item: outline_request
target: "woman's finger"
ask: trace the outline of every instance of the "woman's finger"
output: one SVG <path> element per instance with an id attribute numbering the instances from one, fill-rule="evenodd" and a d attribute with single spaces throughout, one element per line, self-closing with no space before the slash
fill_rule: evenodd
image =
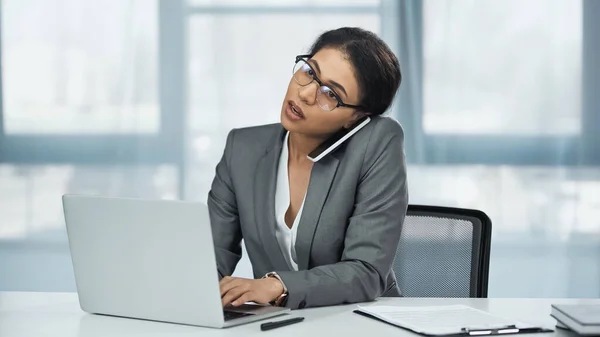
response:
<path id="1" fill-rule="evenodd" d="M 253 291 L 248 291 L 243 294 L 237 299 L 232 302 L 232 305 L 238 307 L 236 306 L 240 306 L 246 303 L 246 302 L 255 301 L 256 301 L 255 296 Z"/>
<path id="2" fill-rule="evenodd" d="M 225 306 L 231 303 L 239 298 L 245 293 L 249 291 L 249 286 L 248 288 L 245 284 L 241 284 L 241 285 L 232 288 L 222 295 L 222 305 Z"/>
<path id="3" fill-rule="evenodd" d="M 225 293 L 226 293 L 233 288 L 241 284 L 246 280 L 239 278 L 232 278 L 228 280 L 219 284 L 221 297 L 223 297 Z"/>

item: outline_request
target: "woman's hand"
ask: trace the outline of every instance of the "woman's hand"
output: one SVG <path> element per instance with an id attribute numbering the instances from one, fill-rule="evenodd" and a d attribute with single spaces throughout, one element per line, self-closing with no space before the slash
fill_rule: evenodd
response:
<path id="1" fill-rule="evenodd" d="M 284 289 L 280 281 L 276 278 L 270 277 L 262 279 L 249 279 L 232 277 L 226 276 L 219 282 L 222 301 L 224 307 L 229 304 L 235 306 L 239 306 L 247 302 L 254 302 L 262 304 L 266 304 L 278 298 L 283 293 Z"/>

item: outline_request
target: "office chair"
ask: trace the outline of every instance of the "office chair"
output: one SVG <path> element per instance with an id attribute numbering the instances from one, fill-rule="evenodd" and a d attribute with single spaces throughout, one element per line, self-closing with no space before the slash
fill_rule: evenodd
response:
<path id="1" fill-rule="evenodd" d="M 469 297 L 486 298 L 488 289 L 489 262 L 491 238 L 491 220 L 485 213 L 475 210 L 433 206 L 409 205 L 395 259 L 393 266 L 400 289 L 404 297 Z"/>

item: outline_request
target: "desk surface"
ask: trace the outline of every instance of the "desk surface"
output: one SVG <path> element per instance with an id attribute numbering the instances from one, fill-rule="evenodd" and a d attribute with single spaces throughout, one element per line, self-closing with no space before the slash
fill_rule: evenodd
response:
<path id="1" fill-rule="evenodd" d="M 282 334 L 286 336 L 330 336 L 334 337 L 355 336 L 419 336 L 410 332 L 352 313 L 353 305 L 308 309 L 292 311 L 289 317 L 302 316 L 306 318 L 304 322 L 265 332 L 260 331 L 260 321 L 226 329 L 213 329 L 172 324 L 86 314 L 80 310 L 76 293 L 34 293 L 0 292 L 0 336 L 20 337 L 25 336 L 52 336 L 62 337 L 79 336 L 109 336 L 113 337 L 152 336 L 273 336 Z M 463 304 L 515 319 L 555 329 L 554 334 L 535 334 L 540 337 L 553 335 L 576 336 L 574 333 L 554 328 L 555 321 L 549 314 L 553 303 L 593 303 L 600 304 L 600 299 L 460 299 L 384 298 L 367 305 L 430 305 Z M 266 321 L 282 319 L 274 318 Z"/>

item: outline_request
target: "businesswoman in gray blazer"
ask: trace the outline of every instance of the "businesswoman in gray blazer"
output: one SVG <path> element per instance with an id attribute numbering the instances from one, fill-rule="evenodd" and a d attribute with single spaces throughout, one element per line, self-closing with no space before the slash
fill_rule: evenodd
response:
<path id="1" fill-rule="evenodd" d="M 293 309 L 373 300 L 380 296 L 399 296 L 400 292 L 392 266 L 408 203 L 405 157 L 403 147 L 403 131 L 398 122 L 382 115 L 389 107 L 400 84 L 401 76 L 398 60 L 385 43 L 371 32 L 356 28 L 342 28 L 323 33 L 313 45 L 309 54 L 297 56 L 280 114 L 281 123 L 232 130 L 228 135 L 223 156 L 217 166 L 208 201 L 223 304 L 237 306 L 249 301 L 289 307 Z M 333 151 L 315 163 L 306 156 L 337 132 L 361 122 L 366 115 L 372 120 Z M 230 277 L 241 257 L 243 238 L 253 269 L 255 280 Z"/>

